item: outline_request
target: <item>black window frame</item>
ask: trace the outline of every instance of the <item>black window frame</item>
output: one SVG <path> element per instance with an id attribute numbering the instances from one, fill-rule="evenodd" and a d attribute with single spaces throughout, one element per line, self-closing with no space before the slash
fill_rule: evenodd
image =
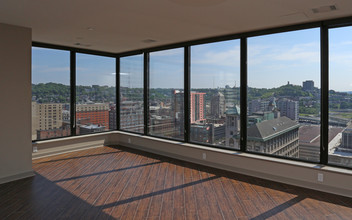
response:
<path id="1" fill-rule="evenodd" d="M 352 26 L 352 17 L 341 18 L 300 24 L 236 34 L 224 35 L 225 36 L 207 38 L 148 48 L 118 53 L 113 53 L 69 47 L 37 42 L 32 42 L 32 47 L 37 47 L 69 51 L 70 53 L 70 81 L 71 97 L 70 101 L 71 107 L 71 115 L 75 116 L 76 111 L 75 107 L 76 67 L 76 53 L 80 53 L 112 57 L 116 59 L 116 114 L 117 126 L 116 130 L 134 134 L 136 132 L 126 131 L 120 128 L 120 58 L 128 56 L 139 55 L 143 55 L 144 64 L 143 68 L 144 80 L 144 135 L 180 142 L 180 140 L 170 138 L 148 135 L 149 100 L 149 53 L 154 52 L 179 48 L 184 48 L 184 97 L 185 105 L 184 114 L 185 112 L 184 131 L 184 143 L 191 143 L 189 139 L 190 125 L 189 103 L 190 87 L 190 67 L 191 63 L 190 56 L 190 46 L 240 39 L 240 106 L 241 112 L 247 112 L 247 86 L 248 62 L 247 39 L 251 37 L 315 28 L 320 28 L 320 45 L 321 49 L 320 53 L 321 77 L 321 103 L 320 107 L 321 115 L 321 129 L 320 158 L 319 165 L 323 166 L 328 164 L 328 124 L 329 96 L 328 92 L 329 88 L 329 29 L 350 26 Z M 251 154 L 258 154 L 267 157 L 280 158 L 285 160 L 300 161 L 307 163 L 317 164 L 317 162 L 308 161 L 295 158 L 290 158 L 253 152 L 248 152 L 246 148 L 247 136 L 247 128 L 246 124 L 247 118 L 247 114 L 241 114 L 240 150 L 232 150 L 235 152 L 243 152 Z M 71 116 L 71 136 L 76 136 L 75 131 L 75 118 Z M 352 170 L 352 167 L 341 166 L 333 164 L 329 164 L 329 166 Z M 222 148 L 222 147 L 200 143 L 196 144 L 215 148 Z M 66 137 L 56 137 L 51 139 L 33 140 L 32 142 L 64 138 Z M 104 133 L 112 131 L 96 132 L 99 133 Z"/>

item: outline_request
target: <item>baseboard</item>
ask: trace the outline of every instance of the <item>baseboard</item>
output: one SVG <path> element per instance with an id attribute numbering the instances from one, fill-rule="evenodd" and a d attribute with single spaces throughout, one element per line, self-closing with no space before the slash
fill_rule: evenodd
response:
<path id="1" fill-rule="evenodd" d="M 14 181 L 17 180 L 26 178 L 31 177 L 35 175 L 33 170 L 29 170 L 31 171 L 28 171 L 17 174 L 5 177 L 0 178 L 0 184 L 1 184 Z"/>

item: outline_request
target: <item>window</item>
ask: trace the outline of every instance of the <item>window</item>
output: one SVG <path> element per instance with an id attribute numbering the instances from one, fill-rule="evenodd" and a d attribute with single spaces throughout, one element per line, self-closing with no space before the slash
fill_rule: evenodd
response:
<path id="1" fill-rule="evenodd" d="M 320 52 L 320 29 L 311 29 L 254 37 L 248 39 L 248 95 L 247 150 L 260 153 L 265 153 L 278 156 L 287 157 L 317 162 L 320 161 Z M 274 147 L 270 147 L 270 151 L 266 149 L 269 143 Z"/>
<path id="2" fill-rule="evenodd" d="M 190 106 L 190 121 L 191 125 L 190 138 L 191 142 L 197 142 L 226 147 L 239 149 L 240 133 L 240 40 L 233 40 L 223 42 L 200 45 L 191 47 L 191 83 Z"/>
<path id="3" fill-rule="evenodd" d="M 32 50 L 32 140 L 50 139 L 51 138 L 67 136 L 71 135 L 70 126 L 70 53 L 66 51 L 33 47 Z M 50 110 L 55 107 L 55 111 Z"/>
<path id="4" fill-rule="evenodd" d="M 240 40 L 233 40 L 190 46 L 190 73 L 189 114 L 185 118 L 184 87 L 184 48 L 164 50 L 145 54 L 149 59 L 148 88 L 144 88 L 144 54 L 120 57 L 120 98 L 120 130 L 144 133 L 146 118 L 148 122 L 148 135 L 180 140 L 184 140 L 185 131 L 184 122 L 189 119 L 190 124 L 189 137 L 191 142 L 233 149 L 240 149 L 240 125 L 247 125 L 247 151 L 313 162 L 320 162 L 321 123 L 320 114 L 321 99 L 320 78 L 320 27 L 247 38 L 248 58 L 247 111 L 241 113 L 247 114 L 247 122 L 240 121 Z M 33 47 L 32 108 L 32 141 L 66 136 L 72 134 L 70 120 L 70 52 L 66 51 Z M 349 72 L 351 68 L 352 46 L 349 36 L 352 36 L 352 27 L 329 28 L 329 111 L 328 164 L 352 167 L 352 79 Z M 116 129 L 116 81 L 115 58 L 76 53 L 76 88 L 76 114 L 76 135 Z M 144 98 L 148 100 L 147 112 L 144 108 Z M 148 89 L 148 94 L 145 98 L 144 89 Z"/>
<path id="5" fill-rule="evenodd" d="M 341 28 L 329 29 L 329 108 L 329 155 L 328 160 L 330 164 L 340 165 L 341 166 L 352 167 L 352 126 L 351 122 L 352 118 L 352 77 L 351 73 L 352 65 L 351 61 L 352 55 L 352 45 L 351 41 L 352 31 L 352 27 L 345 27 Z"/>
<path id="6" fill-rule="evenodd" d="M 116 128 L 116 104 L 115 71 L 115 58 L 106 57 L 91 55 L 77 53 L 76 58 L 76 124 L 77 122 L 76 131 L 76 135 L 105 131 Z"/>
<path id="7" fill-rule="evenodd" d="M 144 108 L 143 75 L 144 77 L 143 68 L 143 55 L 137 55 L 133 56 L 124 57 L 120 58 L 120 126 L 122 130 L 130 131 L 134 132 L 143 133 L 144 131 Z"/>
<path id="8" fill-rule="evenodd" d="M 178 49 L 167 50 L 163 51 L 150 53 L 150 68 L 149 103 L 149 134 L 157 136 L 184 140 L 184 51 L 183 47 Z"/>

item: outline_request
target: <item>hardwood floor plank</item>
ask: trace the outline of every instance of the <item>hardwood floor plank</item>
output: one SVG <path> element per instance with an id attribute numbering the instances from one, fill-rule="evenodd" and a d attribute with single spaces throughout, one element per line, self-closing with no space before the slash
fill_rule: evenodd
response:
<path id="1" fill-rule="evenodd" d="M 209 203 L 207 199 L 207 195 L 201 183 L 202 181 L 200 174 L 198 169 L 193 169 L 192 172 L 192 178 L 194 185 L 192 186 L 193 188 L 194 193 L 196 197 L 197 204 L 198 214 L 199 219 L 210 219 L 212 218 L 211 214 L 210 207 Z"/>
<path id="2" fill-rule="evenodd" d="M 158 164 L 154 166 L 150 176 L 149 182 L 146 186 L 144 193 L 144 196 L 141 196 L 141 198 L 139 198 L 139 202 L 138 206 L 137 211 L 133 219 L 146 219 L 146 218 L 148 214 L 150 205 L 151 197 L 156 190 L 155 187 L 159 174 L 161 166 L 161 164 Z"/>
<path id="3" fill-rule="evenodd" d="M 186 219 L 194 220 L 198 219 L 198 215 L 197 204 L 194 193 L 193 187 L 192 186 L 188 186 L 184 188 L 184 193 L 185 199 L 184 206 L 185 204 L 186 214 L 185 212 Z M 187 185 L 192 183 L 193 182 L 192 173 L 192 169 L 188 167 L 184 167 L 184 184 Z"/>
<path id="4" fill-rule="evenodd" d="M 173 219 L 174 209 L 173 211 L 174 201 L 174 191 L 170 190 L 163 193 L 162 197 L 162 201 L 160 213 L 160 219 Z M 166 174 L 165 185 L 165 189 L 171 189 L 175 186 L 174 183 L 174 179 L 176 171 L 176 165 L 172 164 L 173 163 L 168 163 L 168 171 Z"/>
<path id="5" fill-rule="evenodd" d="M 151 197 L 151 200 L 149 209 L 147 217 L 149 219 L 159 219 L 160 215 L 161 208 L 162 202 L 163 194 L 164 189 L 168 190 L 169 189 L 165 188 L 166 174 L 168 170 L 168 165 L 164 163 L 162 163 L 160 169 L 157 181 L 156 180 L 155 190 L 153 191 L 159 192 L 163 192 L 161 193 L 159 193 L 154 196 Z"/>
<path id="6" fill-rule="evenodd" d="M 150 183 L 149 182 L 149 178 L 152 170 L 152 166 L 154 166 L 159 163 L 161 163 L 162 162 L 158 161 L 150 159 L 148 162 L 152 165 L 150 165 L 144 168 L 143 171 L 142 175 L 139 179 L 138 183 L 132 198 L 140 198 L 145 194 L 143 194 L 146 188 L 146 184 Z M 139 199 L 133 199 L 128 205 L 123 214 L 122 215 L 121 219 L 133 219 L 139 204 Z"/>
<path id="7" fill-rule="evenodd" d="M 245 209 L 232 185 L 231 180 L 226 177 L 224 177 L 220 179 L 223 188 L 229 201 L 232 208 L 233 212 L 238 219 L 245 219 L 249 217 L 249 216 Z"/>
<path id="8" fill-rule="evenodd" d="M 220 170 L 173 159 L 123 147 L 101 147 L 68 153 L 34 160 L 32 165 L 37 176 L 0 185 L 0 219 L 129 219 L 193 219 L 250 219 L 254 220 L 265 219 L 346 219 L 350 220 L 352 215 L 352 198 L 325 193 Z"/>

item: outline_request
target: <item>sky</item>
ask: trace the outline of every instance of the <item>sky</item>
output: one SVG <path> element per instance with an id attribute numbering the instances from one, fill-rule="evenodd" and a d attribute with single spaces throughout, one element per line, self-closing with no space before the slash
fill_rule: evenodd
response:
<path id="1" fill-rule="evenodd" d="M 298 85 L 307 80 L 313 80 L 316 87 L 320 87 L 320 32 L 319 28 L 310 29 L 248 38 L 248 86 L 259 88 L 274 88 L 288 83 Z M 192 46 L 191 51 L 191 89 L 224 87 L 225 85 L 240 86 L 240 40 L 235 40 Z M 329 29 L 329 52 L 330 88 L 339 91 L 352 91 L 352 27 Z M 51 82 L 69 85 L 69 51 L 38 48 L 32 47 L 32 84 Z M 150 88 L 183 88 L 183 48 L 168 50 L 150 53 Z M 113 58 L 82 54 L 77 54 L 76 62 L 77 68 L 77 85 L 100 85 L 115 86 L 115 63 Z M 141 88 L 143 84 L 143 59 L 142 55 L 121 58 L 120 73 L 122 85 L 135 88 Z"/>

